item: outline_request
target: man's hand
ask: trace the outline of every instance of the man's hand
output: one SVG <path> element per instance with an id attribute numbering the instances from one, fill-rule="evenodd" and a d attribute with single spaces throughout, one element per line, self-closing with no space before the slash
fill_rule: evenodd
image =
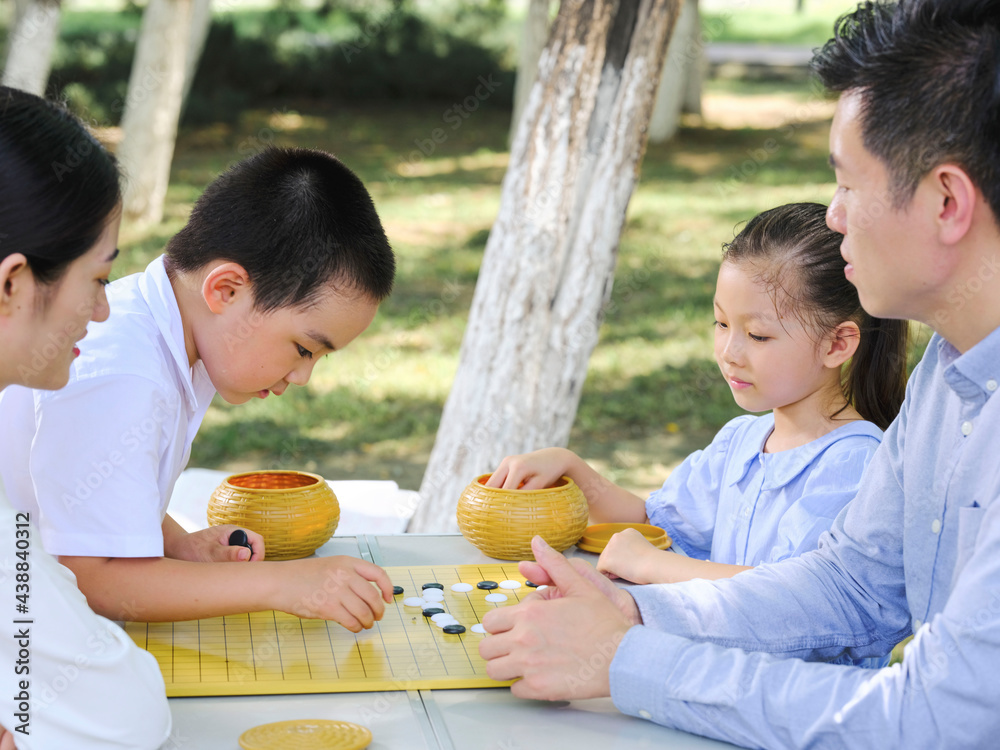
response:
<path id="1" fill-rule="evenodd" d="M 525 598 L 520 604 L 490 611 L 483 617 L 483 625 L 490 635 L 482 640 L 479 647 L 480 655 L 487 660 L 487 674 L 495 680 L 521 679 L 510 688 L 517 697 L 551 700 L 610 696 L 609 673 L 610 663 L 622 638 L 631 626 L 642 622 L 633 599 L 583 561 L 569 561 L 538 537 L 534 537 L 532 547 L 537 563 L 521 563 L 520 572 L 533 581 L 549 587 Z"/>

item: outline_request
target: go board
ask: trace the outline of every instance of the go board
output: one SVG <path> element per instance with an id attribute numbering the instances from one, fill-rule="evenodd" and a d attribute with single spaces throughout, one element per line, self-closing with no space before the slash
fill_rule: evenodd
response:
<path id="1" fill-rule="evenodd" d="M 524 587 L 525 580 L 514 565 L 481 565 L 384 567 L 393 583 L 405 589 L 385 610 L 384 616 L 372 629 L 354 634 L 334 622 L 299 618 L 289 614 L 271 611 L 171 623 L 126 623 L 125 630 L 139 646 L 153 654 L 161 667 L 168 697 L 312 693 L 494 687 L 510 685 L 489 679 L 477 646 L 484 636 L 470 630 L 490 608 L 513 605 L 533 589 Z M 422 614 L 422 608 L 404 606 L 403 599 L 421 594 L 422 583 L 442 583 L 444 599 L 440 606 L 466 627 L 466 632 L 456 635 L 446 634 Z M 489 591 L 474 587 L 483 580 L 500 582 L 508 580 L 522 583 L 521 589 Z M 452 583 L 470 583 L 474 589 L 464 594 L 450 590 Z M 508 596 L 507 602 L 490 603 L 485 595 L 499 592 Z"/>

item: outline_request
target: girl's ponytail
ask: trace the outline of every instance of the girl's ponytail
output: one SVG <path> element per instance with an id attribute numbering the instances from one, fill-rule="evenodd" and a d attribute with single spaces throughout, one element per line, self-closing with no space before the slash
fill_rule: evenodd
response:
<path id="1" fill-rule="evenodd" d="M 844 378 L 844 392 L 847 399 L 864 419 L 877 425 L 881 429 L 885 431 L 898 414 L 904 398 L 907 378 L 907 354 L 909 327 L 908 321 L 874 318 L 864 312 L 862 320 L 858 321 L 861 332 L 858 348 L 847 366 Z"/>

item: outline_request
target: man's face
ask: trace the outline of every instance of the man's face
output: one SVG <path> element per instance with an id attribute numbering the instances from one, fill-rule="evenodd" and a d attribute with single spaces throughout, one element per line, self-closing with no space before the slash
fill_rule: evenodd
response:
<path id="1" fill-rule="evenodd" d="M 921 209 L 923 194 L 921 188 L 905 208 L 897 210 L 893 205 L 888 172 L 884 164 L 864 147 L 861 131 L 861 96 L 855 92 L 845 92 L 838 103 L 830 134 L 831 163 L 834 167 L 838 187 L 827 213 L 827 225 L 845 236 L 840 250 L 848 265 L 845 270 L 847 277 L 857 288 L 862 305 L 872 316 L 884 318 L 909 318 L 926 321 L 933 316 L 934 300 L 934 229 L 931 214 Z"/>

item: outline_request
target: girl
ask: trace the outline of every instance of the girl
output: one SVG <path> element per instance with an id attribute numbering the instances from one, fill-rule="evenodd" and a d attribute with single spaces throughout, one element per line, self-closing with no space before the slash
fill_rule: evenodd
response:
<path id="1" fill-rule="evenodd" d="M 85 335 L 88 322 L 105 320 L 109 314 L 104 288 L 116 250 L 120 197 L 119 176 L 113 159 L 71 115 L 33 95 L 0 86 L 0 348 L 0 390 L 13 383 L 54 390 L 66 384 L 78 341 Z M 0 639 L 0 661 L 5 667 L 0 697 L 0 750 L 40 748 L 158 748 L 167 738 L 171 723 L 161 675 L 153 656 L 139 649 L 117 625 L 91 612 L 71 573 L 42 550 L 32 516 L 13 511 L 0 484 L 0 601 L 14 624 Z"/>
<path id="2" fill-rule="evenodd" d="M 594 522 L 649 522 L 664 528 L 686 556 L 654 549 L 634 529 L 614 536 L 597 563 L 600 571 L 639 583 L 667 583 L 697 578 L 722 579 L 759 564 L 773 562 L 814 549 L 841 509 L 852 499 L 885 428 L 895 418 L 905 393 L 907 322 L 873 319 L 862 309 L 855 288 L 847 281 L 839 248 L 843 237 L 826 226 L 824 205 L 803 203 L 778 207 L 753 218 L 724 250 L 715 299 L 715 358 L 739 406 L 749 412 L 771 412 L 759 417 L 744 415 L 729 422 L 706 449 L 691 454 L 670 476 L 661 489 L 644 500 L 606 480 L 568 449 L 551 448 L 504 459 L 486 485 L 530 489 L 547 486 L 563 474 L 571 477 L 586 493 Z"/>

